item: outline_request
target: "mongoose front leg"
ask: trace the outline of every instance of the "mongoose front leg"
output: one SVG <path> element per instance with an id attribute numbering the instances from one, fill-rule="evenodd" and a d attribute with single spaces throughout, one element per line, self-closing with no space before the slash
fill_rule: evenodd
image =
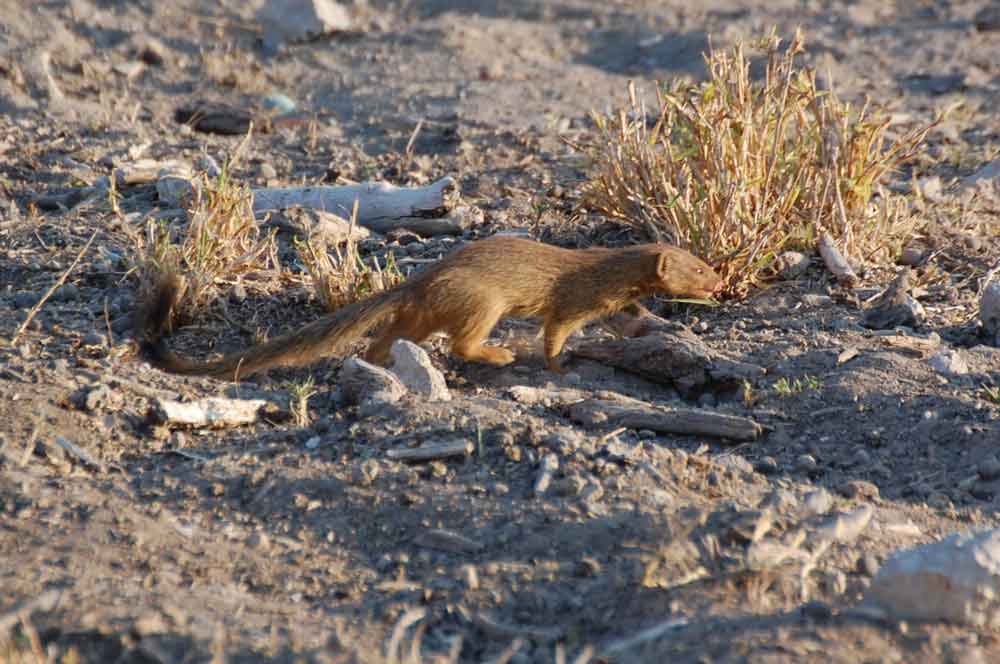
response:
<path id="1" fill-rule="evenodd" d="M 564 346 L 566 340 L 575 328 L 571 323 L 550 321 L 545 324 L 545 338 L 544 345 L 548 368 L 552 372 L 561 374 L 566 372 L 559 362 L 558 357 Z"/>

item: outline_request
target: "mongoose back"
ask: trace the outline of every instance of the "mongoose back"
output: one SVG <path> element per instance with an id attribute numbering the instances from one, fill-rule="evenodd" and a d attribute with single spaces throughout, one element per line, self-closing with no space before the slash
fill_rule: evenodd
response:
<path id="1" fill-rule="evenodd" d="M 521 238 L 498 236 L 467 244 L 393 288 L 332 312 L 289 334 L 210 361 L 192 361 L 169 352 L 163 338 L 180 286 L 177 278 L 159 283 L 152 298 L 138 313 L 138 336 L 151 363 L 171 373 L 203 375 L 232 380 L 274 367 L 304 365 L 341 352 L 381 322 L 386 324 L 364 355 L 369 362 L 384 364 L 393 341 L 402 338 L 419 344 L 436 331 L 449 334 L 453 353 L 464 359 L 503 367 L 515 359 L 510 349 L 483 344 L 498 321 L 505 316 L 540 319 L 544 327 L 544 350 L 550 370 L 561 371 L 557 358 L 570 334 L 591 320 L 611 314 L 655 292 L 677 297 L 710 297 L 723 285 L 711 267 L 686 251 L 663 244 L 648 244 L 622 248 L 565 249 Z"/>

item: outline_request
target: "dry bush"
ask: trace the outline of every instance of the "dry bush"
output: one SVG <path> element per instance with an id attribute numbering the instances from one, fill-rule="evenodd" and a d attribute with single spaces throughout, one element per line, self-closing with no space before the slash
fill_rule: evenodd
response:
<path id="1" fill-rule="evenodd" d="M 710 77 L 702 84 L 679 81 L 658 90 L 658 120 L 647 124 L 646 110 L 630 84 L 628 107 L 611 116 L 593 113 L 600 135 L 584 147 L 598 171 L 587 187 L 584 206 L 632 225 L 656 239 L 672 242 L 717 264 L 730 292 L 739 294 L 761 279 L 779 251 L 792 248 L 812 250 L 820 233 L 829 232 L 846 253 L 862 260 L 879 260 L 894 256 L 913 227 L 904 199 L 883 191 L 873 198 L 881 178 L 915 154 L 932 124 L 911 131 L 892 141 L 886 136 L 890 120 L 866 104 L 856 109 L 840 101 L 835 94 L 818 89 L 813 71 L 796 66 L 795 59 L 804 46 L 799 33 L 782 52 L 774 34 L 757 44 L 767 58 L 763 81 L 753 81 L 743 44 L 726 51 L 713 50 L 705 55 Z"/>
<path id="2" fill-rule="evenodd" d="M 175 306 L 175 317 L 190 319 L 209 302 L 217 297 L 219 285 L 247 273 L 259 271 L 276 265 L 273 233 L 262 233 L 254 217 L 251 190 L 230 180 L 226 166 L 217 178 L 202 176 L 195 186 L 188 212 L 189 223 L 181 229 L 170 228 L 166 224 L 149 221 L 144 231 L 133 235 L 134 251 L 139 272 L 140 290 L 147 292 L 169 275 L 180 276 L 185 289 Z"/>
<path id="3" fill-rule="evenodd" d="M 311 277 L 316 297 L 329 312 L 382 291 L 389 289 L 403 281 L 404 277 L 390 254 L 384 267 L 375 260 L 371 267 L 361 259 L 354 236 L 357 212 L 357 202 L 355 202 L 348 238 L 342 250 L 339 245 L 334 245 L 332 257 L 324 240 L 310 237 L 296 243 L 298 254 Z"/>

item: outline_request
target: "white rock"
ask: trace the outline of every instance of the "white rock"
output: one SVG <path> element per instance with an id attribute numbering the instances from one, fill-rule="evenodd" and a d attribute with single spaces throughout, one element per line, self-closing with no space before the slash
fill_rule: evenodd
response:
<path id="1" fill-rule="evenodd" d="M 931 176 L 917 179 L 916 187 L 922 197 L 931 202 L 940 202 L 944 199 L 942 182 L 940 176 Z"/>
<path id="2" fill-rule="evenodd" d="M 940 373 L 954 376 L 966 374 L 969 370 L 967 363 L 961 353 L 953 349 L 945 349 L 930 357 L 928 361 L 933 368 Z"/>
<path id="3" fill-rule="evenodd" d="M 406 340 L 400 339 L 395 342 L 390 351 L 392 359 L 392 370 L 406 388 L 415 393 L 425 397 L 431 401 L 450 401 L 452 397 L 448 388 L 443 374 L 434 366 L 425 350 L 416 344 Z"/>
<path id="4" fill-rule="evenodd" d="M 801 252 L 791 251 L 785 251 L 778 257 L 777 266 L 783 279 L 788 280 L 793 280 L 804 274 L 811 264 L 810 258 Z"/>
<path id="5" fill-rule="evenodd" d="M 355 357 L 351 357 L 344 362 L 340 375 L 341 390 L 345 400 L 349 404 L 355 404 L 363 406 L 373 406 L 396 403 L 407 393 L 406 388 L 400 380 L 393 372 Z"/>
<path id="6" fill-rule="evenodd" d="M 344 6 L 330 0 L 268 0 L 258 12 L 256 17 L 263 30 L 263 41 L 266 49 L 276 50 L 284 44 L 309 40 L 331 32 L 347 30 L 352 27 L 351 15 Z"/>
<path id="7" fill-rule="evenodd" d="M 830 492 L 823 488 L 811 491 L 804 496 L 802 512 L 805 517 L 823 514 L 827 513 L 833 506 L 833 497 Z"/>
<path id="8" fill-rule="evenodd" d="M 985 194 L 989 196 L 995 195 L 1000 187 L 1000 159 L 997 159 L 984 165 L 973 174 L 963 179 L 960 186 L 963 190 Z"/>
<path id="9" fill-rule="evenodd" d="M 982 627 L 1000 628 L 1000 528 L 982 532 L 957 534 L 938 542 L 900 551 L 887 560 L 873 580 L 866 594 L 866 602 L 881 606 L 899 619 L 942 620 Z"/>
<path id="10" fill-rule="evenodd" d="M 845 543 L 853 541 L 861 534 L 871 521 L 875 510 L 869 505 L 865 504 L 850 512 L 837 514 L 826 521 L 816 530 L 816 536 L 820 539 L 828 541 Z"/>
<path id="11" fill-rule="evenodd" d="M 192 199 L 196 197 L 197 193 L 196 187 L 193 181 L 186 177 L 178 175 L 169 174 L 157 179 L 156 188 L 159 200 L 170 207 L 177 208 L 186 208 Z"/>
<path id="12" fill-rule="evenodd" d="M 987 284 L 983 291 L 980 304 L 979 316 L 984 328 L 989 335 L 995 337 L 1000 336 L 1000 280 L 993 280 Z"/>

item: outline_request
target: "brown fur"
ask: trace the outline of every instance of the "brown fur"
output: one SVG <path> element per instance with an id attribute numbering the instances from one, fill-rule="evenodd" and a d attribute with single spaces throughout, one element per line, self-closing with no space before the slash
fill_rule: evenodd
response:
<path id="1" fill-rule="evenodd" d="M 167 350 L 163 338 L 179 288 L 178 280 L 165 280 L 147 306 L 139 315 L 139 329 L 147 354 L 155 365 L 173 373 L 205 375 L 233 379 L 278 366 L 307 364 L 341 351 L 383 321 L 389 321 L 366 352 L 366 360 L 382 365 L 393 342 L 401 337 L 419 343 L 437 331 L 450 335 L 452 352 L 465 359 L 500 366 L 508 364 L 515 358 L 509 349 L 483 344 L 498 321 L 505 316 L 541 319 L 544 326 L 545 352 L 550 369 L 560 371 L 557 357 L 569 335 L 591 320 L 616 312 L 643 297 L 657 292 L 676 297 L 709 297 L 719 289 L 722 281 L 709 266 L 686 251 L 665 245 L 651 244 L 618 249 L 597 248 L 570 250 L 519 238 L 497 237 L 470 243 L 394 288 L 328 314 L 290 334 L 211 361 L 199 362 L 178 357 Z"/>

